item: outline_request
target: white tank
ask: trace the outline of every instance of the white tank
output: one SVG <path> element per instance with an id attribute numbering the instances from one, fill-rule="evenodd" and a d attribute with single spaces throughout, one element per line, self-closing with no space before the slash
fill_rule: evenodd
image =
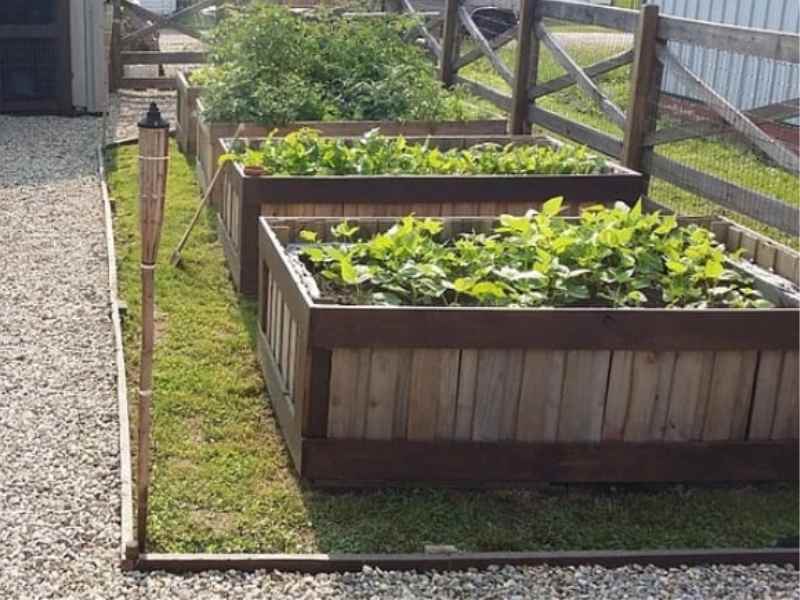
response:
<path id="1" fill-rule="evenodd" d="M 131 0 L 136 4 L 138 4 L 144 8 L 158 14 L 165 15 L 174 13 L 177 9 L 177 0 Z"/>

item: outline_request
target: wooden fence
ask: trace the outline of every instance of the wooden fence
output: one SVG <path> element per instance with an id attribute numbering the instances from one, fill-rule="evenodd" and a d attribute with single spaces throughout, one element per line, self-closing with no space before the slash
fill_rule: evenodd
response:
<path id="1" fill-rule="evenodd" d="M 509 113 L 509 133 L 525 133 L 534 124 L 621 160 L 624 165 L 659 178 L 723 207 L 795 236 L 800 233 L 800 212 L 796 206 L 666 157 L 656 149 L 661 144 L 729 132 L 767 158 L 765 162 L 796 175 L 800 173 L 798 155 L 756 123 L 771 119 L 782 120 L 800 115 L 800 98 L 766 105 L 747 112 L 740 111 L 687 67 L 667 45 L 671 41 L 796 64 L 800 62 L 800 35 L 704 22 L 660 15 L 658 6 L 648 5 L 637 11 L 559 0 L 521 0 L 518 25 L 492 39 L 486 39 L 460 0 L 447 0 L 440 41 L 427 30 L 423 38 L 431 53 L 438 57 L 439 75 L 446 85 L 458 84 Z M 609 29 L 633 35 L 633 47 L 586 66 L 579 65 L 547 24 L 554 20 Z M 658 127 L 658 106 L 662 100 L 662 74 L 666 64 L 682 79 L 716 121 Z M 617 136 L 570 120 L 537 105 L 539 99 L 575 85 L 620 132 Z M 631 63 L 630 100 L 624 111 L 597 83 L 598 77 Z M 458 74 L 464 67 L 484 57 L 512 92 L 508 94 Z M 566 74 L 544 82 L 538 76 L 539 54 L 545 47 Z M 516 40 L 517 48 L 513 66 L 504 62 L 498 49 Z M 470 49 L 462 51 L 465 38 L 471 39 Z"/>
<path id="2" fill-rule="evenodd" d="M 136 65 L 179 65 L 205 63 L 207 54 L 203 51 L 183 51 L 173 52 L 137 49 L 138 42 L 165 29 L 171 29 L 197 40 L 201 40 L 201 33 L 179 21 L 210 7 L 220 8 L 225 0 L 201 0 L 190 6 L 167 16 L 163 16 L 148 10 L 128 0 L 113 0 L 113 18 L 111 42 L 111 69 L 110 86 L 112 92 L 121 89 L 175 89 L 176 85 L 175 77 L 125 77 L 125 67 Z M 145 25 L 131 32 L 123 34 L 122 21 L 127 11 Z"/>

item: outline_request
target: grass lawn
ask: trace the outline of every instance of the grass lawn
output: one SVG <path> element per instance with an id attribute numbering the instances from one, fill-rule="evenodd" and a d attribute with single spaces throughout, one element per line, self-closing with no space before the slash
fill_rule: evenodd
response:
<path id="1" fill-rule="evenodd" d="M 659 146 L 658 153 L 691 167 L 791 204 L 800 205 L 800 184 L 797 177 L 763 162 L 755 152 L 740 145 L 713 138 L 700 138 Z M 705 199 L 659 179 L 653 179 L 650 190 L 650 197 L 686 215 L 725 214 L 784 243 L 796 248 L 800 246 L 798 239 L 721 208 Z M 539 106 L 573 121 L 592 127 L 621 139 L 623 133 L 581 92 L 574 86 L 537 100 Z M 630 66 L 625 66 L 599 78 L 600 86 L 619 107 L 626 111 L 629 98 L 629 80 Z M 486 59 L 482 58 L 463 69 L 462 75 L 508 94 L 512 91 Z M 578 64 L 587 66 L 626 49 L 617 42 L 598 47 L 597 42 L 587 45 L 567 48 Z M 540 52 L 539 81 L 545 81 L 562 75 L 566 72 L 557 64 L 548 50 L 543 47 Z M 513 68 L 515 57 L 515 42 L 500 50 L 500 55 L 507 66 Z"/>
<path id="2" fill-rule="evenodd" d="M 415 489 L 328 493 L 312 490 L 296 481 L 267 399 L 254 352 L 255 306 L 238 299 L 230 286 L 210 210 L 195 231 L 185 251 L 183 269 L 170 268 L 167 259 L 189 221 L 200 198 L 190 165 L 173 145 L 162 246 L 157 273 L 154 426 L 154 468 L 151 501 L 150 540 L 154 551 L 201 552 L 421 551 L 427 543 L 452 544 L 463 550 L 627 549 L 681 547 L 760 547 L 798 532 L 798 490 L 794 484 L 736 488 L 661 488 L 657 491 L 631 487 L 597 490 L 593 494 L 568 492 L 562 487 L 536 492 L 502 491 L 480 493 L 430 489 Z M 109 158 L 109 179 L 116 206 L 116 235 L 121 296 L 130 306 L 124 328 L 131 403 L 136 401 L 140 303 L 136 147 L 113 150 Z"/>

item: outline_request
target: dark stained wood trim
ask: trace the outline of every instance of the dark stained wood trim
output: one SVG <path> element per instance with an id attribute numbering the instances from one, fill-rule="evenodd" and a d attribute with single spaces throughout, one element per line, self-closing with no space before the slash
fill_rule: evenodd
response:
<path id="1" fill-rule="evenodd" d="M 774 442 L 718 442 L 641 443 L 623 442 L 584 443 L 546 443 L 416 442 L 401 440 L 358 440 L 302 439 L 303 464 L 302 477 L 318 483 L 343 482 L 349 485 L 380 482 L 411 482 L 423 484 L 461 484 L 470 487 L 481 487 L 489 483 L 504 484 L 547 482 L 677 482 L 798 481 L 798 445 L 796 441 Z"/>
<path id="2" fill-rule="evenodd" d="M 61 28 L 62 42 L 60 56 L 58 60 L 61 62 L 60 67 L 57 72 L 60 80 L 57 84 L 57 90 L 60 90 L 58 102 L 59 102 L 59 112 L 63 114 L 69 114 L 73 113 L 72 83 L 73 77 L 71 61 L 71 27 L 70 18 L 71 2 L 57 2 L 59 18 L 61 19 Z"/>
<path id="3" fill-rule="evenodd" d="M 309 386 L 305 393 L 308 400 L 304 411 L 305 421 L 302 433 L 304 437 L 313 438 L 323 438 L 327 436 L 330 395 L 330 383 L 332 352 L 327 349 L 314 347 L 310 351 L 310 365 L 306 366 L 308 372 Z"/>
<path id="4" fill-rule="evenodd" d="M 280 243 L 272 230 L 267 227 L 265 219 L 258 219 L 260 232 L 257 244 L 260 250 L 260 258 L 265 261 L 276 284 L 280 289 L 282 296 L 294 318 L 301 324 L 307 323 L 310 318 L 311 301 L 298 279 L 293 269 L 288 263 Z"/>
<path id="5" fill-rule="evenodd" d="M 281 430 L 283 439 L 288 449 L 296 470 L 301 472 L 303 459 L 302 450 L 302 442 L 300 425 L 286 388 L 284 381 L 280 375 L 280 371 L 272 355 L 269 344 L 263 331 L 259 328 L 257 332 L 257 350 L 262 371 L 271 403 Z"/>
<path id="6" fill-rule="evenodd" d="M 649 350 L 654 351 L 702 350 L 796 349 L 800 343 L 800 311 L 792 309 L 749 310 L 739 309 L 677 310 L 655 309 L 516 309 L 491 308 L 357 307 L 317 305 L 312 308 L 311 339 L 314 345 L 329 348 L 349 346 L 439 348 L 443 347 L 472 348 L 587 349 Z"/>
<path id="7" fill-rule="evenodd" d="M 236 570 L 249 572 L 258 570 L 308 573 L 359 572 L 366 566 L 388 570 L 451 571 L 472 568 L 484 569 L 494 565 L 534 566 L 539 565 L 562 566 L 596 565 L 612 568 L 635 564 L 667 568 L 702 565 L 742 565 L 761 564 L 792 565 L 796 568 L 800 565 L 798 548 L 760 548 L 756 549 L 690 549 L 668 550 L 602 551 L 523 552 L 458 553 L 450 554 L 192 554 L 142 554 L 135 568 L 144 571 L 165 571 L 175 573 Z"/>

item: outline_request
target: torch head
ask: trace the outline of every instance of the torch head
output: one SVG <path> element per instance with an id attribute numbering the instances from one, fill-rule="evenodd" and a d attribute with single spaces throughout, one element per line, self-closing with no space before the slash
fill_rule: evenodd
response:
<path id="1" fill-rule="evenodd" d="M 143 119 L 138 124 L 138 128 L 149 129 L 169 129 L 169 122 L 163 119 L 160 110 L 155 102 L 151 102 L 148 111 Z"/>

